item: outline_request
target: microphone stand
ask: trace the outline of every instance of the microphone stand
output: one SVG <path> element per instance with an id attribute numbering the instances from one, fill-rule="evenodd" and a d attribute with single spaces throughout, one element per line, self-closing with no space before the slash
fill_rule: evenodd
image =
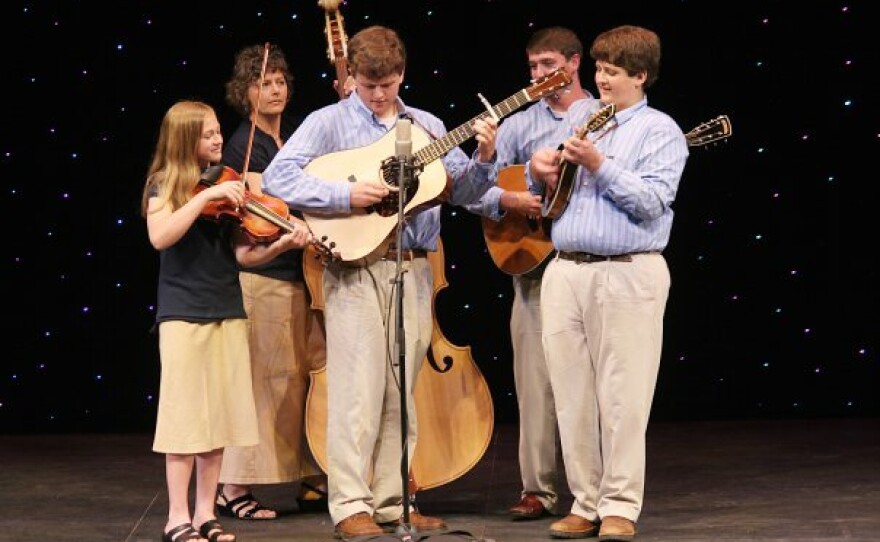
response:
<path id="1" fill-rule="evenodd" d="M 411 541 L 413 532 L 410 522 L 410 509 L 408 443 L 408 393 L 405 362 L 406 357 L 403 296 L 403 267 L 402 249 L 404 222 L 405 196 L 415 168 L 411 156 L 401 155 L 396 160 L 399 165 L 398 180 L 398 213 L 395 237 L 397 246 L 396 257 L 396 269 L 394 279 L 394 286 L 396 310 L 396 343 L 398 351 L 400 407 L 400 421 L 402 440 L 401 470 L 403 514 L 401 523 L 395 532 L 404 541 Z"/>

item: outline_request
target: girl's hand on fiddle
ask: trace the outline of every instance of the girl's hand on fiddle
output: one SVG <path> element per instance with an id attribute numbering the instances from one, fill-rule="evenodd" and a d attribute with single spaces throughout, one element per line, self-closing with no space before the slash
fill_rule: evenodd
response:
<path id="1" fill-rule="evenodd" d="M 238 182 L 221 182 L 205 189 L 199 193 L 204 195 L 206 201 L 228 200 L 237 207 L 243 207 L 245 204 L 245 188 L 244 183 Z"/>
<path id="2" fill-rule="evenodd" d="M 279 239 L 275 241 L 281 251 L 285 251 L 293 249 L 304 249 L 312 240 L 312 234 L 304 224 L 293 222 L 294 226 L 293 231 L 283 234 Z"/>

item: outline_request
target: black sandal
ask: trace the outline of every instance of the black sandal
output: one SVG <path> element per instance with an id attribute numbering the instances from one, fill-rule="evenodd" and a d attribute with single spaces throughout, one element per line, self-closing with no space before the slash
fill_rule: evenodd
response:
<path id="1" fill-rule="evenodd" d="M 263 510 L 272 510 L 262 506 L 252 493 L 249 492 L 239 497 L 230 500 L 224 495 L 222 487 L 217 489 L 217 497 L 216 504 L 221 515 L 242 520 L 270 520 L 277 519 L 278 513 L 273 517 L 257 517 L 256 512 Z"/>
<path id="2" fill-rule="evenodd" d="M 225 531 L 219 521 L 213 519 L 207 521 L 201 525 L 198 532 L 202 537 L 207 539 L 211 542 L 236 542 L 236 537 L 231 533 Z M 222 541 L 219 540 L 222 535 L 229 535 L 233 537 Z"/>
<path id="3" fill-rule="evenodd" d="M 326 491 L 302 480 L 301 485 L 301 495 L 296 499 L 300 513 L 319 513 L 328 511 L 328 495 Z M 302 490 L 304 488 L 309 492 L 319 496 L 316 498 L 304 498 Z"/>
<path id="4" fill-rule="evenodd" d="M 162 542 L 183 542 L 196 539 L 203 538 L 193 527 L 191 523 L 184 523 L 172 529 L 166 533 L 163 530 L 162 538 Z"/>

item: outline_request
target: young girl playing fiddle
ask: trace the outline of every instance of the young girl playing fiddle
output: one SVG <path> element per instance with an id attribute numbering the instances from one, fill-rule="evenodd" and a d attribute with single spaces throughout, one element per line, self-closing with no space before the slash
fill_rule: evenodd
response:
<path id="1" fill-rule="evenodd" d="M 248 446 L 258 444 L 257 422 L 252 391 L 246 320 L 238 274 L 238 264 L 245 266 L 259 265 L 292 248 L 303 248 L 311 238 L 306 228 L 299 226 L 270 243 L 253 244 L 234 216 L 209 213 L 218 204 L 245 212 L 249 195 L 243 183 L 236 181 L 199 183 L 203 170 L 220 161 L 223 139 L 216 114 L 208 104 L 192 101 L 176 102 L 164 116 L 143 193 L 142 206 L 150 242 L 160 253 L 156 321 L 158 326 L 161 375 L 158 410 L 153 451 L 165 454 L 169 512 L 162 538 L 164 542 L 200 541 L 235 542 L 235 535 L 224 531 L 213 512 L 224 447 Z M 195 509 L 190 515 L 188 490 L 194 468 L 196 477 Z"/>

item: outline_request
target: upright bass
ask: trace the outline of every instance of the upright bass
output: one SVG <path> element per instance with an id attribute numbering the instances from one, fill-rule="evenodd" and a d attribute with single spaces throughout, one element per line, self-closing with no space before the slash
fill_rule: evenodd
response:
<path id="1" fill-rule="evenodd" d="M 488 384 L 473 359 L 470 347 L 453 345 L 444 335 L 438 324 L 435 306 L 432 310 L 433 324 L 431 345 L 416 379 L 414 394 L 418 427 L 418 439 L 412 462 L 410 486 L 412 490 L 429 489 L 451 482 L 463 475 L 476 465 L 487 449 L 494 429 L 494 407 Z M 311 371 L 311 379 L 307 402 L 306 435 L 315 460 L 326 473 L 327 467 L 326 434 L 327 414 L 327 394 L 326 367 Z M 442 241 L 438 241 L 438 251 L 427 253 L 433 274 L 434 296 L 449 285 L 445 277 L 445 259 Z M 307 283 L 319 285 L 320 276 L 314 276 L 316 267 L 307 267 Z"/>

